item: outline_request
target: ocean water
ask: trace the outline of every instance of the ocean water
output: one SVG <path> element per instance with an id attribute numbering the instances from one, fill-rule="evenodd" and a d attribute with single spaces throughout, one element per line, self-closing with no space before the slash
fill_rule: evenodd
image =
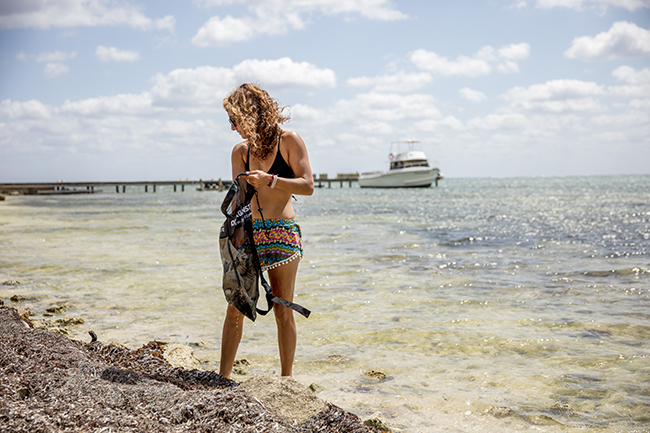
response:
<path id="1" fill-rule="evenodd" d="M 303 232 L 305 253 L 299 269 L 296 301 L 314 311 L 308 320 L 296 315 L 300 338 L 293 375 L 303 384 L 314 384 L 320 397 L 365 418 L 380 418 L 396 432 L 568 432 L 588 430 L 602 432 L 650 432 L 650 176 L 598 177 L 482 179 L 444 179 L 438 188 L 410 190 L 381 190 L 340 187 L 317 189 L 312 197 L 298 197 L 294 203 Z M 86 322 L 72 328 L 72 337 L 89 342 L 88 330 L 94 330 L 103 342 L 116 342 L 135 348 L 153 339 L 190 344 L 205 369 L 218 369 L 221 327 L 226 305 L 220 286 L 221 268 L 217 241 L 223 192 L 173 191 L 169 188 L 147 193 L 134 188 L 123 194 L 9 197 L 0 204 L 0 281 L 19 280 L 20 286 L 0 285 L 0 297 L 6 304 L 30 309 L 38 320 L 52 304 L 66 303 L 67 311 L 55 317 L 82 317 Z M 238 356 L 251 362 L 246 372 L 279 374 L 275 325 L 270 315 L 246 324 Z M 27 298 L 18 304 L 8 300 L 15 293 Z"/>

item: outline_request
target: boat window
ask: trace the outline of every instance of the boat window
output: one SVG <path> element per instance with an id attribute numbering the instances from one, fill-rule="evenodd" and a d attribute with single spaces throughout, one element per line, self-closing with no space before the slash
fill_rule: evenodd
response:
<path id="1" fill-rule="evenodd" d="M 392 162 L 390 168 L 393 169 L 397 169 L 411 167 L 429 167 L 428 161 L 424 159 L 422 160 L 416 160 L 400 161 L 396 161 Z"/>

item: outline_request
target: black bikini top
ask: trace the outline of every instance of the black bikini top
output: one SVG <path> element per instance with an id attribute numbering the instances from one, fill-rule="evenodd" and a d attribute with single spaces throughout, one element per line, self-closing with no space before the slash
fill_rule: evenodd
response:
<path id="1" fill-rule="evenodd" d="M 292 169 L 283 158 L 280 150 L 281 134 L 277 145 L 277 150 L 275 159 L 271 167 L 269 168 L 268 173 L 277 175 L 278 177 L 287 178 L 297 178 L 294 172 Z M 250 159 L 250 146 L 248 149 L 248 158 L 245 164 L 246 171 L 250 171 L 249 163 Z"/>

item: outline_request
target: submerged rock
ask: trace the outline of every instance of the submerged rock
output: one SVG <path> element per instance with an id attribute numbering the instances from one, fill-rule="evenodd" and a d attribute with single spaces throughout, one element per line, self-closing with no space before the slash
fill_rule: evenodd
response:
<path id="1" fill-rule="evenodd" d="M 387 375 L 384 373 L 379 371 L 373 370 L 363 371 L 363 375 L 369 378 L 379 381 L 386 379 Z"/>
<path id="2" fill-rule="evenodd" d="M 10 286 L 20 285 L 20 282 L 17 280 L 8 280 L 1 283 L 1 285 Z"/>

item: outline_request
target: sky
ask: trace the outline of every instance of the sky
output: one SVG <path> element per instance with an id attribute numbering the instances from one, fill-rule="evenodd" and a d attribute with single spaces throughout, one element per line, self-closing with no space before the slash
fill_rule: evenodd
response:
<path id="1" fill-rule="evenodd" d="M 298 132 L 307 145 L 313 173 L 339 174 L 387 169 L 390 144 L 402 140 L 418 140 L 430 160 L 449 178 L 484 177 L 620 175 L 650 174 L 650 0 L 182 0 L 0 0 L 0 182 L 127 181 L 230 178 L 230 152 L 240 138 L 231 129 L 221 101 L 241 83 L 261 84 L 292 116 L 282 128 Z"/>

